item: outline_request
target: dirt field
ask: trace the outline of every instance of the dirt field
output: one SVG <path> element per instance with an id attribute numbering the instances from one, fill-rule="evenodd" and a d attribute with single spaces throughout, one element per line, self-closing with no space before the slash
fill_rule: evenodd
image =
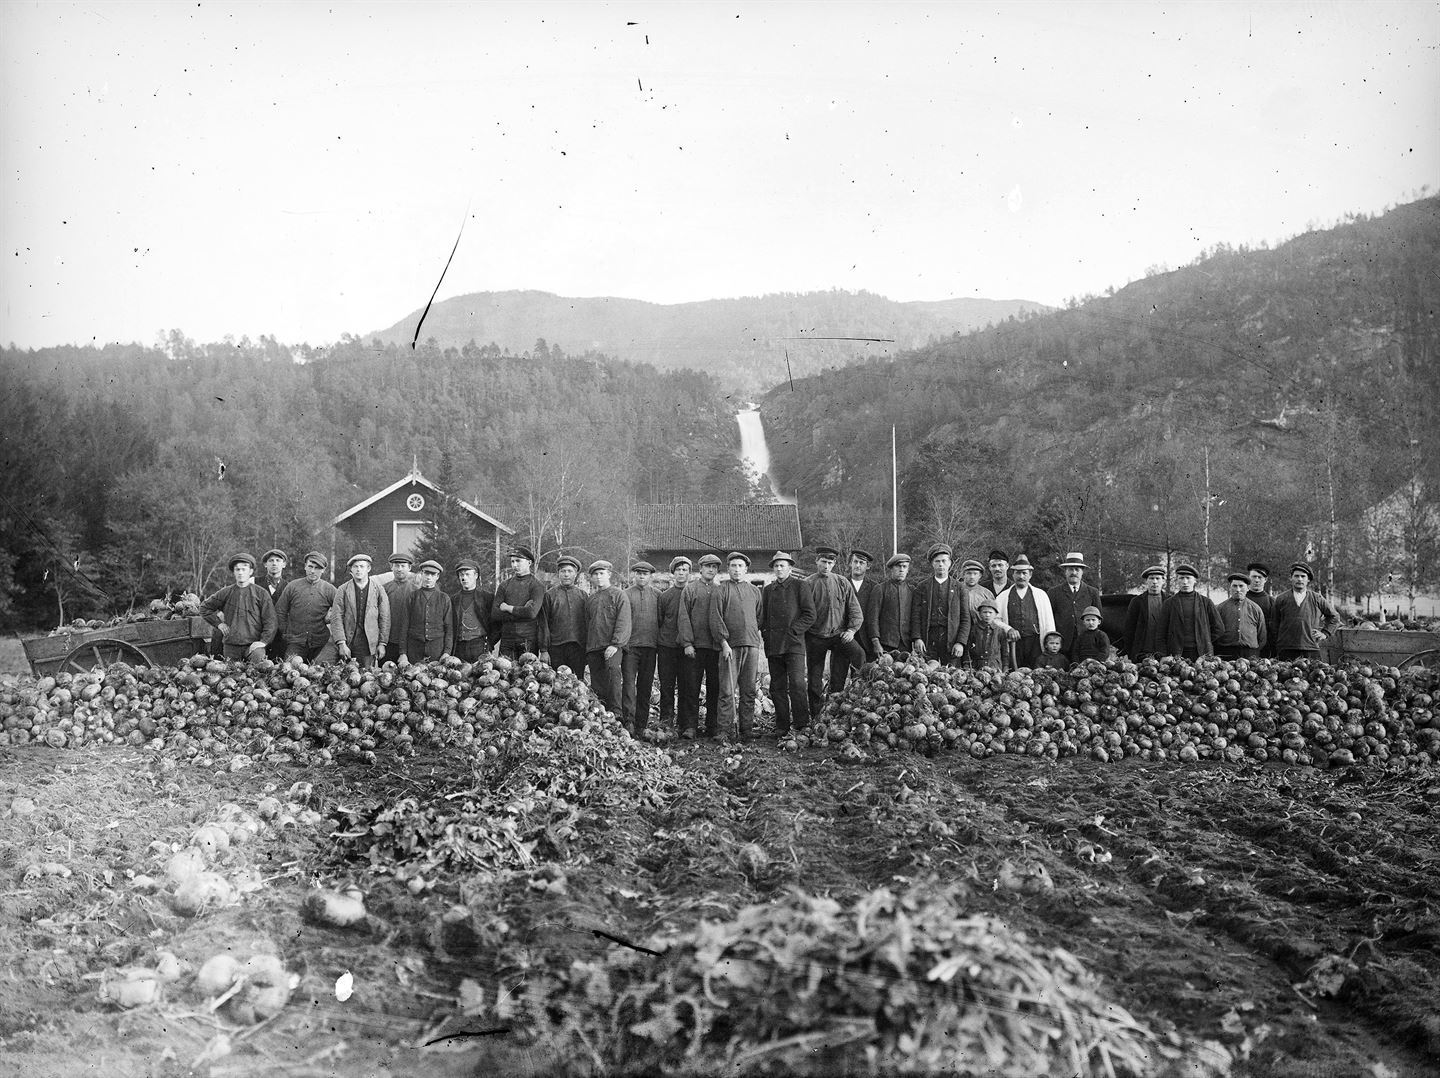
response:
<path id="1" fill-rule="evenodd" d="M 646 796 L 621 781 L 592 787 L 568 830 L 552 802 L 546 835 L 528 854 L 483 853 L 446 837 L 445 850 L 512 866 L 487 871 L 426 864 L 431 889 L 412 895 L 379 842 L 373 865 L 355 837 L 404 796 L 432 806 L 466 794 L 476 777 L 450 757 L 420 756 L 401 764 L 312 768 L 261 764 L 233 773 L 174 765 L 133 748 L 0 749 L 0 968 L 0 1072 L 29 1075 L 442 1075 L 610 1072 L 592 1060 L 562 1055 L 496 1005 L 589 964 L 652 960 L 625 945 L 653 943 L 799 890 L 849 903 L 876 889 L 932 880 L 958 887 L 966 913 L 990 914 L 1038 949 L 1064 948 L 1097 976 L 1100 990 L 1145 1025 L 1186 1043 L 1224 1045 L 1213 1066 L 1169 1073 L 1416 1076 L 1440 1069 L 1440 939 L 1436 927 L 1440 777 L 1264 769 L 905 756 L 844 765 L 832 753 L 704 744 L 672 753 L 637 747 L 661 777 Z M 132 877 L 164 875 L 166 860 L 229 803 L 257 812 L 263 796 L 287 797 L 297 779 L 314 783 L 303 804 L 321 817 L 269 825 L 220 859 L 225 873 L 264 881 L 234 901 L 186 918 Z M 160 950 L 196 967 L 215 954 L 277 953 L 299 981 L 288 1006 L 260 1025 L 242 1024 L 180 976 L 154 1002 L 126 1011 L 100 1001 L 101 986 L 126 966 L 154 966 Z M 358 928 L 328 928 L 302 916 L 302 899 L 314 885 L 359 885 L 370 915 Z M 828 1074 L 864 1066 L 858 1057 L 836 1054 Z M 337 980 L 349 974 L 354 994 L 337 999 Z"/>

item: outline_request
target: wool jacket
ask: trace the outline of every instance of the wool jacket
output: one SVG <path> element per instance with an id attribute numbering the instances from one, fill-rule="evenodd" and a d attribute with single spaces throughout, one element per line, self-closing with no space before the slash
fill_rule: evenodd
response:
<path id="1" fill-rule="evenodd" d="M 409 597 L 404 610 L 401 631 L 406 644 L 412 640 L 424 642 L 439 640 L 443 641 L 442 654 L 452 654 L 454 645 L 452 604 L 449 596 L 438 588 L 417 587 Z"/>
<path id="2" fill-rule="evenodd" d="M 337 591 L 334 585 L 322 579 L 312 583 L 307 577 L 292 579 L 286 586 L 276 607 L 278 625 L 287 643 L 303 644 L 315 636 L 327 632 L 328 616 Z"/>
<path id="3" fill-rule="evenodd" d="M 826 637 L 837 636 L 847 631 L 859 632 L 863 626 L 863 614 L 855 588 L 848 580 L 832 572 L 823 575 L 816 573 L 805 582 L 810 589 L 815 612 L 815 621 L 808 633 L 815 637 Z"/>
<path id="4" fill-rule="evenodd" d="M 1214 651 L 1214 642 L 1223 632 L 1224 628 L 1214 603 L 1207 597 L 1195 592 L 1177 592 L 1166 600 L 1160 613 L 1162 653 L 1176 655 L 1182 653 L 1185 626 L 1188 619 L 1195 644 L 1200 655 L 1211 655 Z"/>
<path id="5" fill-rule="evenodd" d="M 233 646 L 246 646 L 257 641 L 269 645 L 278 629 L 275 608 L 266 589 L 252 582 L 244 587 L 232 584 L 222 588 L 203 602 L 201 606 L 202 616 L 212 625 L 218 625 L 222 615 L 225 623 L 223 642 Z"/>
<path id="6" fill-rule="evenodd" d="M 1297 605 L 1293 591 L 1275 597 L 1274 614 L 1274 644 L 1277 650 L 1292 649 L 1319 651 L 1320 643 L 1315 637 L 1316 632 L 1333 633 L 1339 626 L 1339 619 L 1331 604 L 1315 592 L 1307 589 L 1303 601 Z"/>
<path id="7" fill-rule="evenodd" d="M 642 587 L 632 585 L 623 590 L 630 609 L 631 623 L 631 633 L 627 646 L 631 648 L 653 648 L 658 646 L 659 632 L 659 603 L 660 591 L 649 585 Z"/>
<path id="8" fill-rule="evenodd" d="M 552 646 L 568 644 L 585 644 L 587 637 L 586 608 L 586 592 L 577 585 L 556 584 L 547 591 L 542 604 L 538 638 L 540 649 L 548 651 Z"/>
<path id="9" fill-rule="evenodd" d="M 1075 660 L 1078 662 L 1093 658 L 1104 661 L 1111 657 L 1113 647 L 1107 633 L 1100 629 L 1088 630 L 1082 629 L 1076 640 L 1076 649 Z"/>
<path id="10" fill-rule="evenodd" d="M 336 644 L 349 643 L 354 637 L 358 627 L 362 625 L 372 656 L 378 649 L 379 645 L 388 643 L 391 626 L 390 600 L 384 588 L 371 579 L 368 584 L 368 593 L 363 614 L 358 608 L 358 588 L 353 580 L 348 580 L 337 589 L 336 599 L 331 607 L 327 624 L 331 641 Z"/>
<path id="11" fill-rule="evenodd" d="M 1077 592 L 1072 592 L 1067 582 L 1047 590 L 1056 630 L 1062 636 L 1062 651 L 1073 660 L 1075 639 L 1084 628 L 1081 619 L 1083 610 L 1091 606 L 1101 608 L 1101 597 L 1098 589 L 1082 581 Z"/>
<path id="12" fill-rule="evenodd" d="M 612 584 L 605 588 L 594 591 L 586 598 L 586 612 L 587 624 L 586 647 L 588 652 L 602 651 L 611 646 L 623 649 L 631 639 L 631 616 L 630 607 L 623 592 L 618 586 Z"/>
<path id="13" fill-rule="evenodd" d="M 1146 654 L 1163 654 L 1159 631 L 1159 609 L 1152 623 L 1148 592 L 1142 592 L 1131 599 L 1126 611 L 1122 642 L 1125 654 L 1132 659 L 1138 659 Z M 1159 595 L 1161 609 L 1172 593 L 1163 589 Z"/>
<path id="14" fill-rule="evenodd" d="M 680 602 L 679 625 L 678 633 L 680 646 L 718 650 L 719 642 L 711 633 L 711 611 L 718 582 L 707 583 L 698 577 L 686 583 Z"/>
<path id="15" fill-rule="evenodd" d="M 657 637 L 657 647 L 678 648 L 680 644 L 679 635 L 679 624 L 683 587 L 673 583 L 659 594 L 657 604 L 659 627 Z"/>
<path id="16" fill-rule="evenodd" d="M 776 580 L 762 588 L 759 624 L 766 655 L 780 655 L 790 652 L 804 652 L 806 631 L 813 624 L 815 613 L 812 593 L 803 581 L 792 576 L 783 581 Z"/>
<path id="17" fill-rule="evenodd" d="M 391 609 L 390 629 L 388 643 L 395 645 L 402 650 L 405 642 L 404 631 L 404 619 L 410 597 L 418 587 L 413 578 L 400 582 L 392 578 L 383 585 Z"/>
<path id="18" fill-rule="evenodd" d="M 501 640 L 506 643 L 518 643 L 535 644 L 539 637 L 538 618 L 546 592 L 544 584 L 533 573 L 522 577 L 511 577 L 500 584 L 497 588 L 492 607 L 492 624 L 500 624 Z M 514 611 L 503 611 L 499 608 L 504 604 L 514 606 Z"/>
<path id="19" fill-rule="evenodd" d="M 874 651 L 877 639 L 880 651 L 910 651 L 910 626 L 913 589 L 908 581 L 896 582 L 887 580 L 877 585 L 867 597 L 867 605 L 864 613 L 866 630 L 872 634 L 868 645 Z"/>
<path id="20" fill-rule="evenodd" d="M 452 598 L 453 638 L 457 642 L 463 639 L 482 639 L 488 648 L 498 640 L 499 630 L 493 619 L 494 594 L 487 589 L 478 586 L 470 591 L 461 590 Z M 462 630 L 467 614 L 473 620 L 479 631 L 469 630 L 472 635 L 467 636 Z"/>
<path id="21" fill-rule="evenodd" d="M 1257 649 L 1265 647 L 1268 637 L 1268 630 L 1263 609 L 1247 596 L 1237 599 L 1231 597 L 1220 603 L 1217 607 L 1224 629 L 1215 642 L 1218 646 Z"/>
<path id="22" fill-rule="evenodd" d="M 711 634 L 718 644 L 725 641 L 732 647 L 761 647 L 760 621 L 761 591 L 752 582 L 727 580 L 716 586 L 714 602 L 711 607 Z"/>
<path id="23" fill-rule="evenodd" d="M 977 619 L 971 626 L 967 640 L 965 659 L 970 666 L 977 669 L 984 667 L 1003 671 L 1008 668 L 1007 649 L 1006 645 L 1008 638 L 1005 630 L 998 622 L 994 622 L 987 628 Z"/>
<path id="24" fill-rule="evenodd" d="M 931 657 L 944 660 L 950 657 L 955 644 L 964 644 L 968 638 L 972 619 L 967 590 L 962 582 L 952 576 L 941 583 L 932 576 L 916 584 L 913 591 L 911 605 L 910 634 L 911 642 L 928 640 L 931 621 L 945 626 L 945 654 Z"/>

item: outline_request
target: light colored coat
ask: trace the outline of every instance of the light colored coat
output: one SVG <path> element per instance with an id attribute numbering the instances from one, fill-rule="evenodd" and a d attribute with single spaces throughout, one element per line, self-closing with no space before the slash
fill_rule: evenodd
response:
<path id="1" fill-rule="evenodd" d="M 327 620 L 331 641 L 336 644 L 347 643 L 353 638 L 360 615 L 358 608 L 358 590 L 353 580 L 347 580 L 337 591 L 335 599 L 331 606 Z M 371 578 L 363 621 L 364 631 L 373 655 L 381 645 L 388 642 L 391 624 L 390 601 L 384 587 Z"/>
<path id="2" fill-rule="evenodd" d="M 1056 631 L 1054 616 L 1048 593 L 1032 585 L 1029 590 L 1035 601 L 1039 626 L 1039 635 L 1042 641 L 1048 633 Z M 1006 620 L 1010 596 L 1014 589 L 1013 585 L 1001 592 L 995 599 L 998 610 L 997 623 L 1007 629 L 1011 628 Z"/>

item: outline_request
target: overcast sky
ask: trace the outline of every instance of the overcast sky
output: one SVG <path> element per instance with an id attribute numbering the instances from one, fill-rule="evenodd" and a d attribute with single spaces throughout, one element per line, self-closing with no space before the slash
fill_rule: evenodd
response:
<path id="1" fill-rule="evenodd" d="M 1275 241 L 1354 211 L 1377 212 L 1440 180 L 1440 5 L 1432 3 L 1037 4 L 886 3 L 658 4 L 20 4 L 0 5 L 0 207 L 5 245 L 0 340 L 24 346 L 153 339 L 173 326 L 202 341 L 246 334 L 317 344 L 387 326 L 427 301 L 464 220 L 464 235 L 439 297 L 521 287 L 575 296 L 623 296 L 664 303 L 781 291 L 860 288 L 902 300 L 974 296 L 1051 302 L 1124 284 L 1156 264 L 1181 265 L 1212 244 Z"/>

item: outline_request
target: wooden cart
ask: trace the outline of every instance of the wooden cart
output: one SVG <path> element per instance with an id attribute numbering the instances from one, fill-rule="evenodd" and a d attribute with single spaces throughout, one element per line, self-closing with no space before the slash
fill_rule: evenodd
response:
<path id="1" fill-rule="evenodd" d="M 132 622 L 84 632 L 63 633 L 24 641 L 23 648 L 33 673 L 38 677 L 65 671 L 80 671 L 105 668 L 118 662 L 136 666 L 176 665 L 186 658 L 207 651 L 213 628 L 203 618 L 193 616 L 165 620 Z"/>
<path id="2" fill-rule="evenodd" d="M 1421 666 L 1440 667 L 1440 633 L 1434 632 L 1347 628 L 1338 630 L 1322 643 L 1322 655 L 1327 662 L 1357 661 L 1401 668 Z"/>

